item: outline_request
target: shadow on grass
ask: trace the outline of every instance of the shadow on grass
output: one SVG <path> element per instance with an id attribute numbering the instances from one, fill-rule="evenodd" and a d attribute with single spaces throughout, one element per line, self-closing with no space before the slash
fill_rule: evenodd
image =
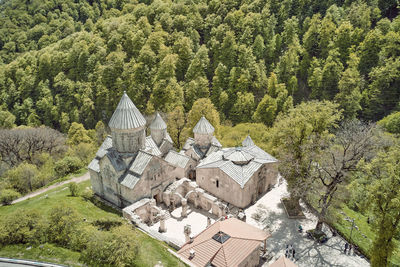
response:
<path id="1" fill-rule="evenodd" d="M 97 207 L 103 210 L 104 211 L 115 214 L 119 216 L 122 216 L 122 212 L 121 210 L 114 207 L 113 207 L 111 203 L 107 203 L 107 201 L 95 195 L 94 195 L 89 198 L 83 197 L 82 197 L 85 201 L 89 201 Z"/>

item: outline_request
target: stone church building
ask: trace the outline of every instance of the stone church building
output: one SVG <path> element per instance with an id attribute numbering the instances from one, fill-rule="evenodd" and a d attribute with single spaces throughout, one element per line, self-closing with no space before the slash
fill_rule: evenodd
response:
<path id="1" fill-rule="evenodd" d="M 154 198 L 158 203 L 162 201 L 163 191 L 175 181 L 185 177 L 195 181 L 203 189 L 218 198 L 240 208 L 248 206 L 277 182 L 277 160 L 254 144 L 249 135 L 243 142 L 242 147 L 230 148 L 223 148 L 214 135 L 214 128 L 205 117 L 202 117 L 193 129 L 194 138 L 188 138 L 180 153 L 174 150 L 171 138 L 167 131 L 167 125 L 158 113 L 148 127 L 150 131 L 150 135 L 146 137 L 146 120 L 125 92 L 109 122 L 109 126 L 112 134 L 106 138 L 88 167 L 90 174 L 93 191 L 102 198 L 120 207 L 128 206 L 144 198 Z"/>

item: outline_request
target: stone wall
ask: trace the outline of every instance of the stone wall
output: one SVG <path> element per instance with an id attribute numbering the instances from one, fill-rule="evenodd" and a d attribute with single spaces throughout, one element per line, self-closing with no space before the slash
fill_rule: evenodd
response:
<path id="1" fill-rule="evenodd" d="M 159 146 L 160 146 L 163 140 L 166 136 L 166 129 L 151 129 L 151 136 L 153 140 L 154 140 L 158 147 Z"/>
<path id="2" fill-rule="evenodd" d="M 267 163 L 262 166 L 247 182 L 243 188 L 235 181 L 224 172 L 217 168 L 201 168 L 196 170 L 196 181 L 199 186 L 222 200 L 240 208 L 245 208 L 258 199 L 261 195 L 269 190 L 272 186 L 276 184 L 278 175 L 277 168 L 277 163 Z"/>
<path id="3" fill-rule="evenodd" d="M 139 127 L 141 128 L 126 130 L 115 129 L 111 129 L 112 131 L 112 139 L 113 147 L 115 147 L 118 152 L 125 153 L 134 153 L 141 149 L 145 147 L 145 127 Z"/>
<path id="4" fill-rule="evenodd" d="M 208 147 L 210 146 L 213 135 L 214 134 L 204 134 L 194 133 L 195 144 L 201 147 Z"/>

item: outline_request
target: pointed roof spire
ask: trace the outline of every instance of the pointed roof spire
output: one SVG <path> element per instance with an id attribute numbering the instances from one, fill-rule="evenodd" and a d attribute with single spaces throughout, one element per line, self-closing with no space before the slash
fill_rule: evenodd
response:
<path id="1" fill-rule="evenodd" d="M 250 135 L 246 135 L 248 136 L 243 140 L 242 145 L 242 146 L 247 147 L 249 147 L 255 145 L 255 144 L 251 138 Z"/>
<path id="2" fill-rule="evenodd" d="M 158 112 L 157 113 L 155 117 L 155 118 L 150 125 L 149 128 L 153 130 L 163 130 L 167 129 L 167 126 L 165 122 L 162 118 Z"/>
<path id="3" fill-rule="evenodd" d="M 203 116 L 202 116 L 200 120 L 198 122 L 193 129 L 194 134 L 195 133 L 202 134 L 211 134 L 213 133 L 215 129 L 214 128 L 207 119 Z"/>
<path id="4" fill-rule="evenodd" d="M 115 129 L 132 129 L 141 127 L 146 125 L 146 120 L 134 104 L 126 93 L 125 90 L 123 94 L 120 101 L 109 122 L 109 127 Z"/>

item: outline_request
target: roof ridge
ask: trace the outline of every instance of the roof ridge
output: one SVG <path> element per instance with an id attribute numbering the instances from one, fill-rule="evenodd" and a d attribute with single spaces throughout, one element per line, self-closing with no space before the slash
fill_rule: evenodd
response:
<path id="1" fill-rule="evenodd" d="M 227 262 L 225 253 L 224 248 L 224 244 L 222 244 L 221 247 L 217 252 L 214 257 L 217 255 L 219 250 L 222 250 L 223 256 L 224 261 L 226 266 L 228 266 L 228 263 Z"/>
<path id="2" fill-rule="evenodd" d="M 220 221 L 215 221 L 214 224 L 212 224 L 208 227 L 207 227 L 202 231 L 194 237 L 194 239 L 198 236 L 200 235 L 207 230 L 211 228 L 210 227 L 215 226 L 213 227 L 218 227 L 218 231 L 220 231 Z M 203 241 L 198 243 L 197 245 L 196 243 L 196 246 L 210 240 L 211 239 L 207 239 Z M 185 243 L 181 248 L 182 249 L 185 245 L 190 244 L 189 241 Z M 186 248 L 186 249 L 181 252 L 188 250 L 187 249 L 189 248 Z M 193 247 L 188 247 L 190 248 L 194 247 L 192 246 Z"/>
<path id="3" fill-rule="evenodd" d="M 244 240 L 260 241 L 265 241 L 263 240 L 252 238 L 244 238 L 232 236 L 230 236 L 230 238 Z M 267 240 L 270 236 L 271 235 L 267 232 L 266 233 L 270 235 L 266 237 Z"/>

